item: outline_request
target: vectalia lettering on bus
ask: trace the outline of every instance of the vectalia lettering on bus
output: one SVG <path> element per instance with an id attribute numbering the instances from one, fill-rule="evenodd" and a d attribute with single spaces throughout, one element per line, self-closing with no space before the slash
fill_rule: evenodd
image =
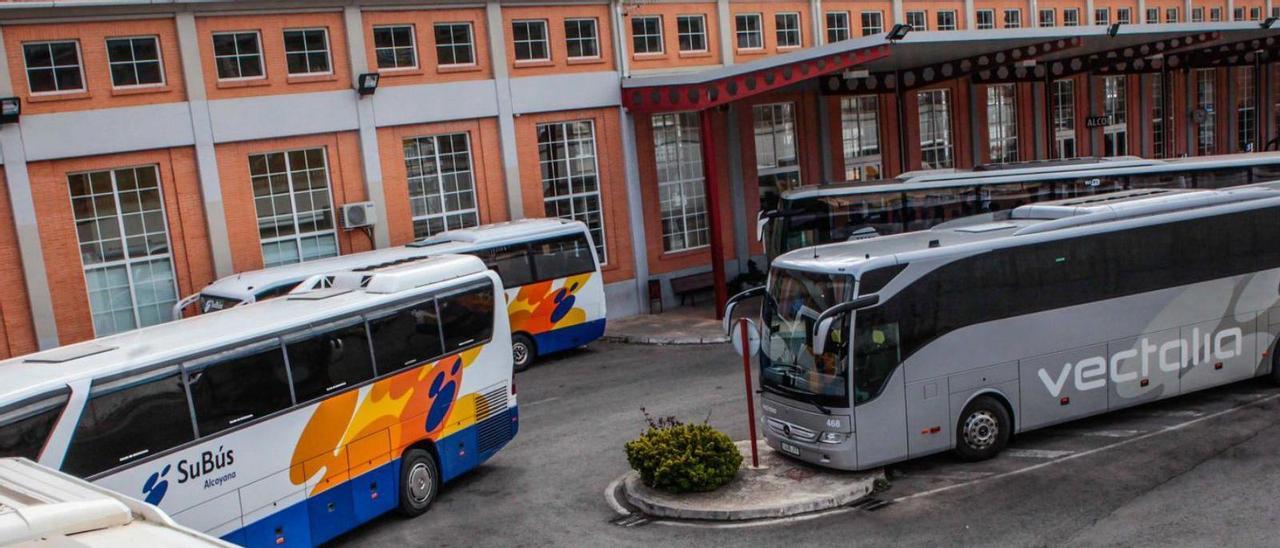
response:
<path id="1" fill-rule="evenodd" d="M 1212 334 L 1204 333 L 1202 338 L 1199 328 L 1192 329 L 1191 340 L 1179 339 L 1171 340 L 1159 345 L 1152 344 L 1146 337 L 1140 339 L 1138 347 L 1117 352 L 1108 358 L 1100 356 L 1086 358 L 1074 363 L 1066 362 L 1056 377 L 1044 368 L 1039 370 L 1038 376 L 1053 397 L 1059 397 L 1068 380 L 1073 380 L 1076 391 L 1086 391 L 1105 387 L 1108 375 L 1113 383 L 1125 383 L 1148 377 L 1153 361 L 1161 371 L 1169 372 L 1214 360 L 1222 361 L 1242 355 L 1243 331 L 1238 327 L 1232 327 Z M 1141 372 L 1133 371 L 1121 373 L 1118 368 L 1122 361 L 1141 357 Z M 1190 351 L 1191 359 L 1184 361 L 1179 359 Z"/>

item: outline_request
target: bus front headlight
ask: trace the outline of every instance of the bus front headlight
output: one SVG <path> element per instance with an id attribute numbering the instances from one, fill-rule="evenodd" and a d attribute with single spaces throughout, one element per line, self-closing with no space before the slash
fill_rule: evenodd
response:
<path id="1" fill-rule="evenodd" d="M 843 442 L 847 439 L 848 435 L 844 433 L 836 432 L 824 432 L 820 435 L 819 440 L 821 443 L 834 444 L 838 444 Z"/>

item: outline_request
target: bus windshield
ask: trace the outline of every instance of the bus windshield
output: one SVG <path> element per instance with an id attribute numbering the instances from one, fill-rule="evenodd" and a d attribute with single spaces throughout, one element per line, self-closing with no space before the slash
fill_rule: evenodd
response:
<path id="1" fill-rule="evenodd" d="M 762 346 L 760 382 L 763 388 L 774 393 L 818 405 L 845 408 L 849 407 L 845 325 L 844 320 L 839 320 L 832 328 L 823 354 L 815 355 L 805 340 L 821 312 L 852 297 L 852 280 L 848 275 L 802 272 L 794 270 L 774 269 L 770 277 L 763 313 L 764 329 Z"/>

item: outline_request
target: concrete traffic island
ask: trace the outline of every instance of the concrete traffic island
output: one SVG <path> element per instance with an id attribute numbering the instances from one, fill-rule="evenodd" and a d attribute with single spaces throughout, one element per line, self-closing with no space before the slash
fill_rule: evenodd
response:
<path id="1" fill-rule="evenodd" d="M 750 469 L 750 446 L 745 440 L 736 443 L 744 458 L 743 465 L 732 482 L 712 492 L 675 495 L 649 488 L 642 483 L 637 472 L 631 471 L 622 479 L 620 492 L 628 503 L 649 516 L 688 520 L 735 521 L 785 517 L 831 509 L 848 505 L 872 493 L 877 480 L 884 478 L 882 470 L 871 472 L 841 472 L 816 467 L 788 458 L 769 447 L 761 440 L 759 444 L 761 468 Z"/>

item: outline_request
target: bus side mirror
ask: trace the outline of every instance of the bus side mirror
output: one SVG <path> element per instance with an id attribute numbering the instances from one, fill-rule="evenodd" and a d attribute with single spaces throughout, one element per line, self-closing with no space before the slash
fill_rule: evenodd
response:
<path id="1" fill-rule="evenodd" d="M 765 229 L 776 211 L 760 211 L 757 216 L 756 237 L 758 242 L 763 241 Z"/>
<path id="2" fill-rule="evenodd" d="M 752 288 L 735 295 L 728 300 L 725 307 L 722 321 L 724 332 L 728 335 L 732 335 L 732 329 L 734 325 L 733 318 L 733 313 L 740 302 L 752 298 L 763 295 L 765 288 L 763 285 L 758 287 Z"/>
<path id="3" fill-rule="evenodd" d="M 857 297 L 850 301 L 833 306 L 820 314 L 814 324 L 813 333 L 810 334 L 809 346 L 815 355 L 822 355 L 825 351 L 825 344 L 829 337 L 831 329 L 837 319 L 852 311 L 870 307 L 879 303 L 879 294 L 870 294 Z"/>
<path id="4" fill-rule="evenodd" d="M 825 344 L 829 337 L 831 329 L 838 317 L 834 316 L 820 320 L 815 327 L 812 342 L 810 346 L 812 348 L 815 355 L 820 355 L 825 353 Z"/>

